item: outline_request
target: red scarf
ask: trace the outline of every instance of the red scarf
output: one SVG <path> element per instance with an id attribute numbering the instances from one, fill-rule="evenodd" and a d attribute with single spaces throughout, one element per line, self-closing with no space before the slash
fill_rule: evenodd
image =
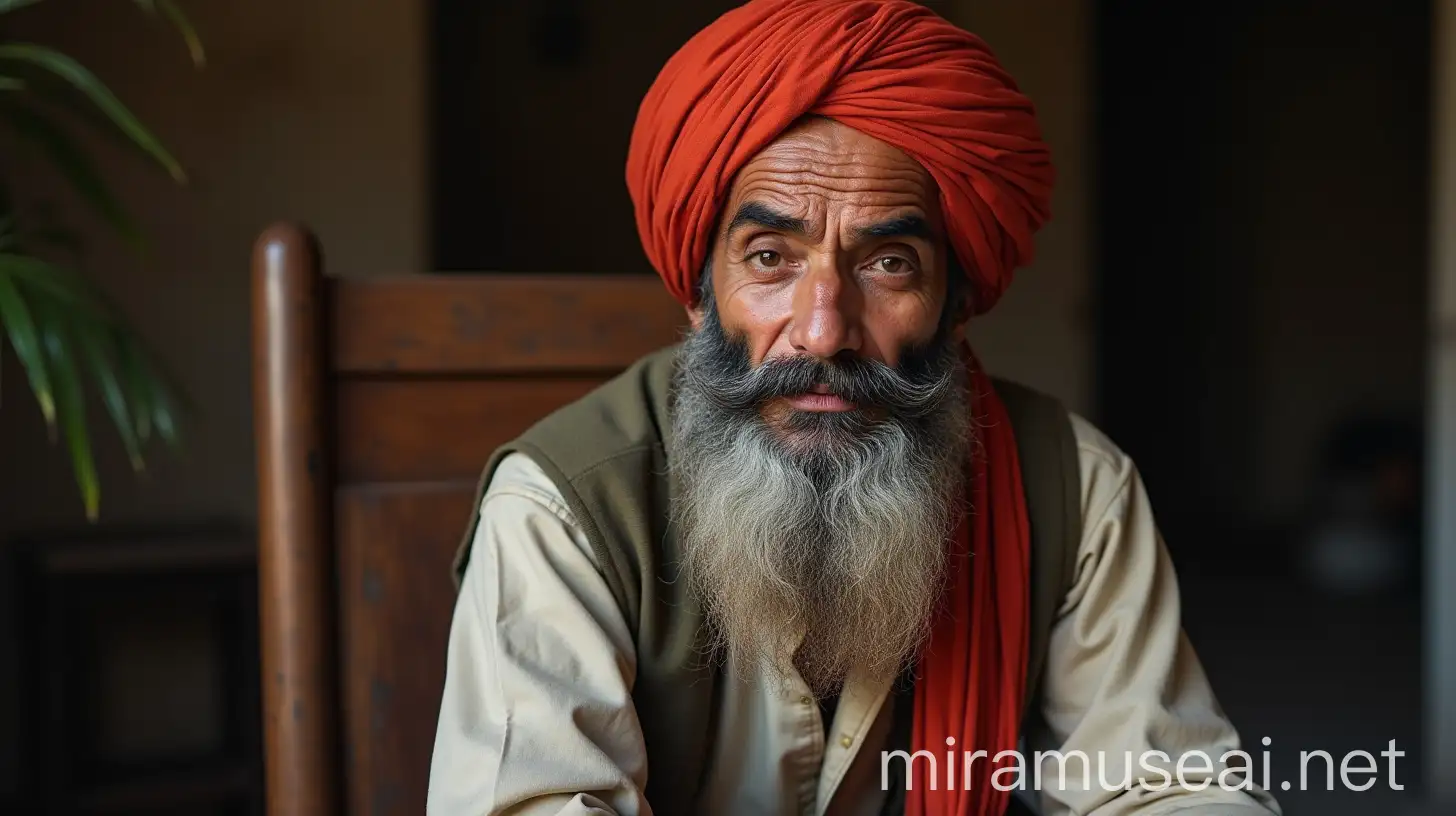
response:
<path id="1" fill-rule="evenodd" d="M 938 185 L 949 243 L 968 274 L 975 312 L 990 310 L 1010 283 L 1014 270 L 1033 259 L 1035 231 L 1047 220 L 1054 172 L 1031 106 L 982 41 L 909 0 L 751 0 L 706 27 L 671 58 L 643 100 L 632 135 L 626 177 L 644 250 L 674 297 L 691 306 L 722 202 L 738 169 L 804 114 L 823 115 L 901 149 L 927 169 Z M 1010 796 L 991 787 L 991 761 L 976 760 L 967 791 L 960 752 L 1015 750 L 1024 693 L 1028 627 L 1028 526 L 1018 456 L 1006 411 L 985 375 L 972 365 L 973 404 L 979 415 L 969 491 L 970 515 L 954 541 L 950 590 L 919 669 L 912 748 L 936 755 L 941 777 L 931 792 L 924 762 L 907 805 L 907 816 L 1000 816 Z M 957 756 L 954 782 L 946 791 L 946 751 Z"/>
<path id="2" fill-rule="evenodd" d="M 994 762 L 999 751 L 1016 749 L 1027 671 L 1029 615 L 1029 523 L 1022 490 L 1019 457 L 1006 409 L 978 364 L 970 358 L 972 403 L 978 416 L 978 449 L 970 462 L 969 509 L 952 541 L 948 593 L 921 662 L 915 690 L 912 747 L 935 755 L 939 778 L 932 785 L 930 764 L 916 761 L 912 789 L 906 796 L 906 814 L 1003 814 L 1010 794 L 993 786 L 993 772 L 999 767 L 1012 767 L 1013 761 Z M 995 780 L 1004 788 L 1018 781 L 1012 771 Z M 976 750 L 986 750 L 988 755 L 972 760 L 968 771 L 965 760 Z"/>

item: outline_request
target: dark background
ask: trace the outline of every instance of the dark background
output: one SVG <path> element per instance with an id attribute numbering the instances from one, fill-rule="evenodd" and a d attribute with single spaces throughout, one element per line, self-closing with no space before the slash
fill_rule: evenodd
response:
<path id="1" fill-rule="evenodd" d="M 1396 780 L 1412 787 L 1420 783 L 1422 632 L 1420 508 L 1411 505 L 1384 552 L 1405 561 L 1389 578 L 1377 578 L 1381 566 L 1356 559 L 1331 576 L 1317 570 L 1320 526 L 1341 526 L 1350 501 L 1326 449 L 1339 444 L 1347 427 L 1371 426 L 1348 435 L 1402 459 L 1418 475 L 1425 386 L 1431 10 L 1423 3 L 1368 4 L 1296 2 L 1248 4 L 1104 2 L 1098 11 L 1099 141 L 1097 403 L 1102 426 L 1139 462 L 1180 572 L 1189 631 L 1224 703 L 1250 747 L 1269 736 L 1275 777 L 1298 779 L 1300 750 L 1381 751 L 1390 740 L 1411 749 Z M 1365 793 L 1281 792 L 1288 813 L 1371 813 L 1397 799 L 1374 789 Z"/>

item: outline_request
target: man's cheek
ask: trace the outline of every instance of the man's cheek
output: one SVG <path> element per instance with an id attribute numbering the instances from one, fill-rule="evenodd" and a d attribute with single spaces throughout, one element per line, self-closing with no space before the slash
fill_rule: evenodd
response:
<path id="1" fill-rule="evenodd" d="M 722 327 L 729 338 L 743 338 L 749 351 L 750 364 L 756 368 L 765 361 L 780 354 L 783 350 L 779 348 L 781 335 L 776 326 L 757 323 L 751 321 L 730 323 L 726 316 Z"/>

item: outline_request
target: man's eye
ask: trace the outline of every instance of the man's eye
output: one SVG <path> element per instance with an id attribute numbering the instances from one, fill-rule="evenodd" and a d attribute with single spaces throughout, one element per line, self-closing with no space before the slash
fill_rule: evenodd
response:
<path id="1" fill-rule="evenodd" d="M 875 261 L 874 266 L 878 271 L 893 275 L 904 274 L 910 272 L 912 268 L 909 262 L 903 258 L 895 256 L 886 256 Z"/>
<path id="2" fill-rule="evenodd" d="M 777 252 L 770 250 L 765 250 L 754 253 L 751 257 L 751 261 L 759 267 L 772 269 L 777 267 L 782 261 L 782 256 Z"/>

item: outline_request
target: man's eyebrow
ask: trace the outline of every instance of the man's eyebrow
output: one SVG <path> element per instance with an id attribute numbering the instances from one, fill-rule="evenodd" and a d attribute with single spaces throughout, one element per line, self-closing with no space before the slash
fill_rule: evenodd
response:
<path id="1" fill-rule="evenodd" d="M 864 227 L 855 228 L 855 234 L 861 238 L 915 237 L 929 240 L 936 238 L 935 233 L 928 221 L 919 215 L 903 215 Z"/>
<path id="2" fill-rule="evenodd" d="M 808 233 L 806 220 L 789 216 L 774 210 L 762 203 L 750 201 L 740 206 L 725 230 L 725 235 L 730 235 L 740 227 L 752 225 L 771 230 L 801 235 Z"/>

